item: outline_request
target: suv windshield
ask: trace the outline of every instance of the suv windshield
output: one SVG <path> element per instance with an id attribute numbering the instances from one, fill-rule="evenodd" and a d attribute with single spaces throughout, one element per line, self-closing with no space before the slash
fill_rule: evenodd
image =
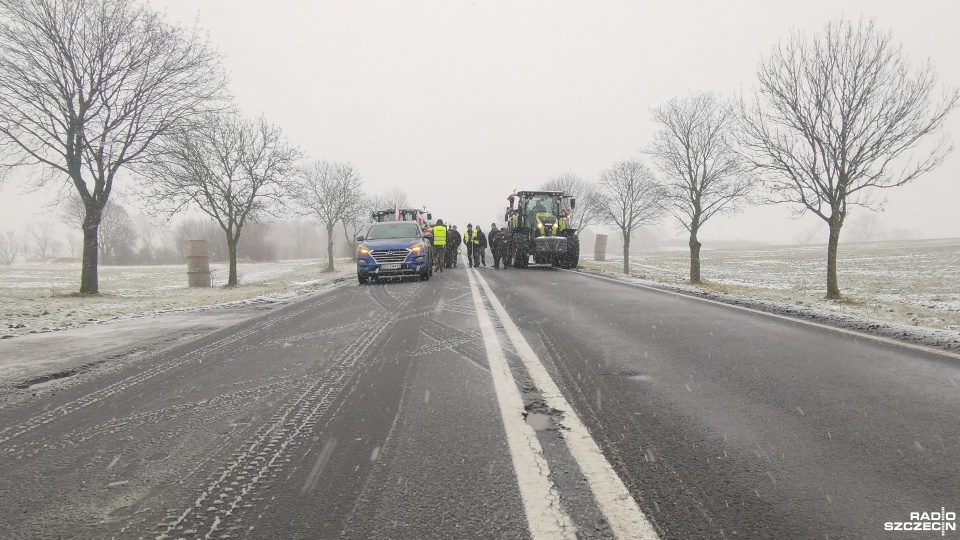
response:
<path id="1" fill-rule="evenodd" d="M 369 229 L 366 239 L 369 240 L 395 239 L 404 238 L 417 238 L 421 235 L 417 224 L 413 222 L 394 222 L 374 225 Z"/>

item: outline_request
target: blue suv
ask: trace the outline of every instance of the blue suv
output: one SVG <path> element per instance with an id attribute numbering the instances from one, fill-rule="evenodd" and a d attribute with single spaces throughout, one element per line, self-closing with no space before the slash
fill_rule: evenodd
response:
<path id="1" fill-rule="evenodd" d="M 429 279 L 433 272 L 430 256 L 430 245 L 431 235 L 423 233 L 416 221 L 404 222 L 378 222 L 371 225 L 365 236 L 358 236 L 357 241 L 362 243 L 358 246 L 357 261 L 357 274 L 359 283 L 364 284 L 371 278 L 400 278 L 408 276 L 416 276 L 425 281 Z"/>

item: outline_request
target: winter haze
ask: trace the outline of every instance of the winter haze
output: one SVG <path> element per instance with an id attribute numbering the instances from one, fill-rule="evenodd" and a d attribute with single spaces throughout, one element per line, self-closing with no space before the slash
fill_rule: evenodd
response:
<path id="1" fill-rule="evenodd" d="M 617 160 L 636 157 L 654 133 L 649 108 L 696 90 L 728 94 L 753 87 L 758 60 L 795 27 L 811 35 L 838 16 L 873 18 L 901 44 L 914 66 L 929 58 L 936 65 L 942 85 L 960 87 L 955 31 L 960 25 L 960 6 L 951 1 L 674 2 L 355 2 L 199 0 L 152 0 L 173 21 L 189 25 L 195 21 L 224 55 L 237 103 L 249 115 L 265 114 L 312 158 L 351 162 L 359 168 L 368 192 L 405 191 L 414 205 L 426 204 L 435 216 L 464 226 L 468 222 L 489 224 L 499 215 L 511 188 L 534 188 L 553 175 L 573 173 L 590 180 Z M 891 238 L 939 238 L 960 236 L 960 223 L 953 209 L 960 192 L 960 157 L 953 153 L 942 167 L 909 185 L 877 194 L 888 199 L 881 221 L 884 235 Z M 739 215 L 710 221 L 700 235 L 702 240 L 745 240 L 789 244 L 822 222 L 812 216 L 793 221 L 786 207 L 753 207 Z M 47 205 L 53 192 L 26 193 L 22 172 L 7 177 L 0 193 L 0 231 L 17 229 L 30 222 L 58 220 Z M 118 182 L 122 204 L 137 208 L 131 182 Z M 948 132 L 960 134 L 960 114 L 948 118 Z M 664 237 L 681 236 L 666 219 L 660 226 Z M 855 207 L 851 222 L 866 211 Z M 814 241 L 826 242 L 825 231 Z"/>

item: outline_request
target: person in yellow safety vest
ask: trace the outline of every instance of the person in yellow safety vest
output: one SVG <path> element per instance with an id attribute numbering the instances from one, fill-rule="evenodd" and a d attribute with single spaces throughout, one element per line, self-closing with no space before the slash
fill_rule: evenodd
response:
<path id="1" fill-rule="evenodd" d="M 474 238 L 473 227 L 471 223 L 468 223 L 466 231 L 463 235 L 463 242 L 465 245 L 467 252 L 467 258 L 469 267 L 473 267 L 474 251 Z"/>
<path id="2" fill-rule="evenodd" d="M 561 232 L 567 228 L 567 219 L 570 215 L 570 209 L 563 209 L 558 219 L 559 229 Z"/>
<path id="3" fill-rule="evenodd" d="M 446 228 L 443 223 L 442 219 L 438 219 L 433 228 L 433 245 L 431 253 L 435 271 L 442 272 L 444 268 L 446 245 Z"/>
<path id="4" fill-rule="evenodd" d="M 478 225 L 474 230 L 471 224 L 468 224 L 467 231 L 464 236 L 464 242 L 467 248 L 468 262 L 471 267 L 480 267 L 480 257 L 484 247 L 483 234 Z"/>

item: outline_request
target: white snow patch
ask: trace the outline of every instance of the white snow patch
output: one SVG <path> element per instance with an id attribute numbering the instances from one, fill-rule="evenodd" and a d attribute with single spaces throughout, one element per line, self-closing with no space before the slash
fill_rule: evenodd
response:
<path id="1" fill-rule="evenodd" d="M 960 239 L 933 240 L 855 244 L 842 244 L 839 249 L 838 276 L 843 301 L 826 300 L 826 246 L 791 246 L 701 251 L 703 286 L 689 285 L 689 253 L 685 251 L 630 254 L 630 277 L 622 275 L 623 257 L 608 254 L 604 262 L 593 261 L 592 256 L 581 256 L 581 266 L 585 269 L 643 284 L 656 284 L 680 291 L 706 295 L 716 298 L 734 298 L 787 304 L 819 312 L 914 327 L 943 330 L 959 336 L 960 324 Z"/>
<path id="2" fill-rule="evenodd" d="M 187 288 L 186 265 L 142 266 L 102 266 L 98 268 L 100 294 L 93 296 L 77 296 L 80 273 L 80 263 L 20 263 L 0 267 L 0 336 L 13 337 L 34 333 L 64 329 L 113 320 L 146 317 L 157 314 L 199 309 L 204 310 L 219 306 L 267 304 L 287 301 L 293 298 L 321 290 L 333 283 L 351 278 L 356 274 L 353 258 L 335 259 L 336 272 L 326 273 L 327 260 L 302 260 L 265 263 L 239 263 L 238 270 L 240 285 L 235 288 L 223 288 L 227 273 L 227 264 L 210 264 L 214 282 L 222 285 L 209 288 Z"/>

